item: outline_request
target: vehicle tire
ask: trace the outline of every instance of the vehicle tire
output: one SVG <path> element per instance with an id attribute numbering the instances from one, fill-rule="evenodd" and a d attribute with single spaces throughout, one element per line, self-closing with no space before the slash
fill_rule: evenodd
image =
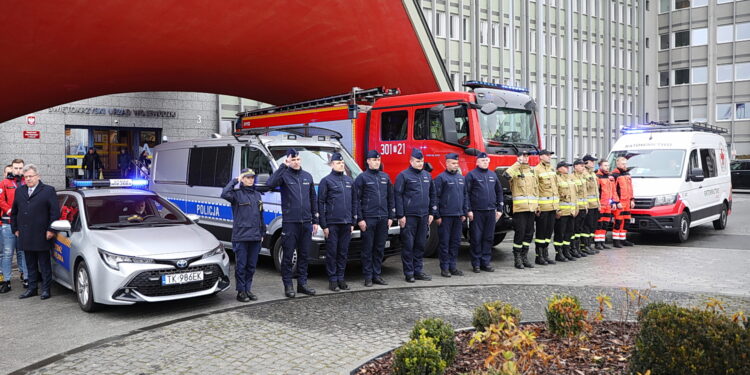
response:
<path id="1" fill-rule="evenodd" d="M 86 312 L 94 312 L 102 306 L 94 301 L 94 297 L 90 274 L 85 261 L 81 261 L 76 267 L 74 284 L 78 302 L 81 309 Z"/>
<path id="2" fill-rule="evenodd" d="M 726 228 L 727 221 L 728 217 L 728 208 L 726 204 L 722 204 L 722 210 L 720 216 L 720 218 L 714 221 L 713 222 L 713 226 L 715 230 L 722 230 Z"/>
<path id="3" fill-rule="evenodd" d="M 498 245 L 503 241 L 506 236 L 506 233 L 497 233 L 494 235 L 493 242 L 493 247 Z"/>
<path id="4" fill-rule="evenodd" d="M 432 225 L 429 226 L 428 231 L 428 237 L 425 244 L 424 257 L 435 257 L 438 255 L 439 239 L 438 231 L 438 227 L 437 222 L 433 221 Z"/>
<path id="5" fill-rule="evenodd" d="M 282 237 L 277 237 L 273 245 L 272 258 L 273 256 L 274 265 L 277 271 L 281 273 L 281 265 L 283 256 L 282 245 L 281 247 L 282 241 Z M 295 252 L 292 259 L 292 273 L 294 274 L 296 273 L 297 259 L 297 253 L 295 248 Z"/>
<path id="6" fill-rule="evenodd" d="M 687 241 L 689 237 L 690 229 L 690 219 L 687 213 L 683 212 L 680 216 L 678 220 L 678 230 L 675 237 L 677 241 L 681 243 Z"/>

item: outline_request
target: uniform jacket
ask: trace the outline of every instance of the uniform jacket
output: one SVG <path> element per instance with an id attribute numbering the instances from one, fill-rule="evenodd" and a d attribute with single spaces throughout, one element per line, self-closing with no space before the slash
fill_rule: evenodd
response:
<path id="1" fill-rule="evenodd" d="M 597 209 L 600 207 L 599 200 L 599 192 L 598 190 L 599 186 L 598 179 L 596 175 L 593 170 L 587 168 L 586 175 L 586 195 L 588 207 L 590 209 Z"/>
<path id="2" fill-rule="evenodd" d="M 599 188 L 599 193 L 600 205 L 603 207 L 608 207 L 619 200 L 616 192 L 615 181 L 614 177 L 610 174 L 605 172 L 600 169 L 596 173 L 598 178 Z"/>
<path id="3" fill-rule="evenodd" d="M 11 215 L 11 229 L 13 233 L 19 232 L 17 247 L 25 251 L 48 251 L 52 249 L 54 239 L 46 240 L 46 231 L 54 232 L 50 227 L 53 221 L 58 220 L 60 213 L 55 189 L 51 186 L 43 184 L 40 180 L 31 196 L 28 195 L 28 186 L 24 185 L 18 189 L 13 203 Z"/>
<path id="4" fill-rule="evenodd" d="M 231 203 L 233 216 L 232 241 L 261 241 L 266 231 L 266 226 L 264 218 L 264 211 L 261 193 L 255 190 L 255 186 L 241 186 L 237 189 L 234 188 L 237 183 L 237 179 L 232 179 L 222 190 L 221 197 Z"/>
<path id="5" fill-rule="evenodd" d="M 7 211 L 11 209 L 14 199 L 16 193 L 19 188 L 25 184 L 24 178 L 20 175 L 18 179 L 15 176 L 10 178 L 6 178 L 0 181 L 0 217 L 7 217 Z M 8 224 L 7 219 L 5 224 Z"/>
<path id="6" fill-rule="evenodd" d="M 538 198 L 538 204 L 540 211 L 555 211 L 558 209 L 559 199 L 556 180 L 556 173 L 550 164 L 541 161 L 538 165 L 533 168 L 537 180 L 537 184 L 539 193 Z"/>
<path id="7" fill-rule="evenodd" d="M 316 193 L 314 183 L 311 174 L 301 169 L 297 170 L 290 168 L 283 163 L 270 177 L 267 182 L 267 186 L 271 188 L 281 187 L 282 221 L 289 223 L 297 223 L 310 222 L 313 224 L 318 224 L 318 207 Z"/>
<path id="8" fill-rule="evenodd" d="M 577 200 L 578 211 L 585 211 L 588 205 L 586 196 L 587 192 L 586 180 L 587 174 L 584 170 L 584 172 L 580 173 L 575 172 L 571 173 L 572 178 L 575 185 Z"/>
<path id="9" fill-rule="evenodd" d="M 495 211 L 502 212 L 504 201 L 502 187 L 495 172 L 477 167 L 471 171 L 465 177 L 468 200 L 467 201 L 469 212 L 474 211 Z"/>
<path id="10" fill-rule="evenodd" d="M 353 224 L 357 222 L 356 196 L 353 179 L 342 172 L 333 171 L 319 182 L 318 194 L 319 221 L 322 228 L 327 228 L 329 224 Z"/>
<path id="11" fill-rule="evenodd" d="M 394 189 L 395 191 L 395 199 L 396 217 L 399 218 L 406 216 L 417 216 L 436 215 L 437 208 L 434 184 L 430 175 L 427 171 L 422 170 L 418 170 L 410 166 L 410 167 L 400 173 L 397 177 Z"/>
<path id="12" fill-rule="evenodd" d="M 631 202 L 634 196 L 633 195 L 632 180 L 631 176 L 627 170 L 624 171 L 616 167 L 612 174 L 615 180 L 615 191 L 619 200 L 615 203 L 619 203 L 623 205 L 623 210 L 629 210 Z"/>
<path id="13" fill-rule="evenodd" d="M 513 213 L 526 212 L 535 212 L 538 207 L 538 188 L 537 179 L 534 172 L 528 164 L 521 164 L 517 162 L 505 171 L 505 175 L 509 179 L 511 191 L 513 198 Z"/>
<path id="14" fill-rule="evenodd" d="M 437 217 L 450 216 L 466 216 L 468 211 L 468 199 L 464 176 L 457 171 L 453 173 L 446 171 L 439 174 L 434 181 L 438 208 Z"/>
<path id="15" fill-rule="evenodd" d="M 565 174 L 557 173 L 556 182 L 560 200 L 557 213 L 563 216 L 572 216 L 576 214 L 578 210 L 577 207 L 577 200 L 575 183 L 571 174 Z"/>
<path id="16" fill-rule="evenodd" d="M 131 159 L 131 155 L 126 152 L 125 154 L 119 153 L 118 156 L 118 168 L 122 170 L 123 169 L 127 169 L 130 167 Z"/>
<path id="17" fill-rule="evenodd" d="M 384 218 L 395 219 L 395 203 L 393 186 L 388 175 L 382 171 L 369 169 L 357 176 L 354 182 L 356 197 L 356 207 L 358 210 L 357 216 L 358 220 L 364 220 L 364 218 Z"/>
<path id="18" fill-rule="evenodd" d="M 87 152 L 84 157 L 82 162 L 84 169 L 94 170 L 102 168 L 102 163 L 100 157 L 98 153 L 94 152 L 93 154 Z"/>

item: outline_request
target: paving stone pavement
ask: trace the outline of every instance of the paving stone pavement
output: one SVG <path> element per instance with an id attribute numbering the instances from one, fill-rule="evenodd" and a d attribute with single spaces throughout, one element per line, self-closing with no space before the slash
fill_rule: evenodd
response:
<path id="1" fill-rule="evenodd" d="M 29 373 L 36 374 L 170 374 L 181 373 L 260 374 L 345 374 L 366 360 L 403 343 L 416 320 L 428 317 L 440 317 L 450 322 L 457 328 L 470 326 L 472 310 L 482 302 L 497 299 L 507 301 L 520 308 L 525 321 L 544 319 L 544 306 L 547 298 L 557 292 L 577 295 L 588 310 L 596 310 L 595 296 L 602 292 L 613 297 L 614 307 L 608 314 L 609 319 L 624 319 L 625 293 L 617 288 L 601 288 L 576 286 L 522 285 L 484 285 L 480 286 L 447 286 L 385 289 L 324 295 L 316 297 L 258 304 L 175 323 L 119 338 L 68 356 Z M 711 294 L 672 292 L 653 289 L 650 293 L 650 301 L 670 301 L 686 306 L 700 306 Z M 750 311 L 750 297 L 723 296 L 730 311 L 738 309 Z M 632 308 L 628 316 L 633 317 Z"/>

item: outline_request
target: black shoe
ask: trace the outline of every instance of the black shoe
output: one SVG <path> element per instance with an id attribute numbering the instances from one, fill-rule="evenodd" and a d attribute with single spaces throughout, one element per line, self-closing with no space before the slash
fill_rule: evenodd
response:
<path id="1" fill-rule="evenodd" d="M 372 281 L 374 284 L 383 285 L 388 285 L 388 284 L 382 277 L 378 276 L 375 276 Z"/>
<path id="2" fill-rule="evenodd" d="M 337 282 L 335 281 L 329 281 L 329 290 L 336 292 L 340 291 L 341 290 L 339 287 Z"/>
<path id="3" fill-rule="evenodd" d="M 341 290 L 348 290 L 350 289 L 348 285 L 345 281 L 341 280 L 339 282 L 338 280 L 338 285 Z"/>
<path id="4" fill-rule="evenodd" d="M 623 246 L 620 242 L 620 240 L 614 240 L 613 243 L 614 248 L 622 248 Z"/>
<path id="5" fill-rule="evenodd" d="M 297 292 L 300 293 L 305 294 L 310 296 L 314 296 L 316 293 L 316 291 L 312 288 L 308 287 L 307 284 L 298 284 L 297 288 Z"/>
<path id="6" fill-rule="evenodd" d="M 555 258 L 555 261 L 558 262 L 566 262 L 568 261 L 566 257 L 560 252 L 562 251 L 557 251 Z"/>
<path id="7" fill-rule="evenodd" d="M 476 266 L 474 267 L 473 268 L 473 272 L 476 273 L 480 273 L 480 269 L 482 268 Z"/>
<path id="8" fill-rule="evenodd" d="M 23 279 L 22 284 L 23 288 L 26 289 L 28 288 L 29 284 L 28 279 Z"/>
<path id="9" fill-rule="evenodd" d="M 622 245 L 627 246 L 634 246 L 634 243 L 631 242 L 627 240 L 622 240 Z"/>
<path id="10" fill-rule="evenodd" d="M 33 296 L 37 296 L 38 294 L 37 290 L 27 289 L 25 292 L 20 295 L 19 294 L 19 299 L 23 299 L 28 298 Z"/>
<path id="11" fill-rule="evenodd" d="M 43 300 L 49 299 L 51 297 L 51 293 L 48 291 L 43 291 L 40 296 L 40 299 Z"/>
<path id="12" fill-rule="evenodd" d="M 373 280 L 371 279 L 366 279 L 364 283 L 364 286 L 367 287 L 372 287 L 373 285 Z"/>
<path id="13" fill-rule="evenodd" d="M 481 266 L 480 269 L 481 271 L 488 272 L 493 272 L 496 270 L 490 265 L 486 265 L 488 266 Z"/>
<path id="14" fill-rule="evenodd" d="M 451 275 L 450 271 L 446 270 L 441 270 L 441 276 L 444 277 L 449 278 L 453 275 Z"/>
<path id="15" fill-rule="evenodd" d="M 293 286 L 289 285 L 290 286 L 285 286 L 285 296 L 289 298 L 294 298 L 296 294 L 295 293 Z"/>
<path id="16" fill-rule="evenodd" d="M 420 274 L 415 274 L 414 277 L 417 280 L 426 281 L 430 281 L 432 280 L 431 276 L 425 273 L 418 273 Z"/>
<path id="17" fill-rule="evenodd" d="M 405 281 L 409 283 L 414 283 L 415 281 L 415 280 L 414 276 L 405 276 Z"/>
<path id="18" fill-rule="evenodd" d="M 246 294 L 248 298 L 252 301 L 256 301 L 258 299 L 256 295 L 249 291 L 247 291 Z"/>
<path id="19" fill-rule="evenodd" d="M 11 291 L 11 285 L 9 281 L 4 282 L 0 283 L 0 294 L 2 294 L 7 293 Z"/>
<path id="20" fill-rule="evenodd" d="M 245 292 L 238 292 L 236 299 L 240 302 L 248 302 L 251 300 Z"/>
<path id="21" fill-rule="evenodd" d="M 456 276 L 464 276 L 464 273 L 460 270 L 456 269 L 452 269 L 454 270 L 450 270 L 450 274 Z"/>

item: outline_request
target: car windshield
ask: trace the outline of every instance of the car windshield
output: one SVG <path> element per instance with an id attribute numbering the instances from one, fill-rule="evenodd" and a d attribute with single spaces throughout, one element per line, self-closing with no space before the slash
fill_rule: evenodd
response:
<path id="1" fill-rule="evenodd" d="M 685 151 L 673 149 L 655 149 L 651 150 L 629 150 L 613 151 L 609 157 L 610 164 L 614 167 L 616 158 L 623 156 L 627 158 L 631 176 L 637 178 L 676 178 L 681 176 L 683 170 Z"/>
<path id="2" fill-rule="evenodd" d="M 175 206 L 160 197 L 155 195 L 112 195 L 104 196 L 85 197 L 84 203 L 88 227 L 92 229 L 110 229 L 130 227 L 151 226 L 182 225 L 191 223 Z"/>
<path id="3" fill-rule="evenodd" d="M 531 145 L 538 146 L 536 121 L 532 112 L 524 110 L 507 108 L 500 108 L 490 114 L 483 113 L 482 111 L 477 111 L 484 140 L 487 147 L 502 147 L 507 144 L 522 145 Z"/>
<path id="4" fill-rule="evenodd" d="M 303 169 L 311 174 L 315 183 L 319 183 L 321 179 L 330 173 L 332 169 L 329 164 L 330 157 L 336 150 L 332 148 L 319 147 L 313 146 L 294 146 L 293 148 L 299 153 Z M 344 173 L 354 179 L 361 173 L 361 170 L 348 153 L 341 152 L 345 163 L 345 169 Z M 278 165 L 284 164 L 288 147 L 272 147 L 270 150 Z"/>

